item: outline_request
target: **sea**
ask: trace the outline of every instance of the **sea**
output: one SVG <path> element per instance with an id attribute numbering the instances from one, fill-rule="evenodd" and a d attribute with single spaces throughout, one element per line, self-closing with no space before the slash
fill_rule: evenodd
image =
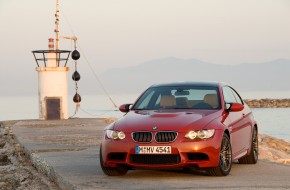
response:
<path id="1" fill-rule="evenodd" d="M 139 94 L 116 94 L 111 96 L 101 95 L 82 95 L 82 101 L 78 107 L 73 101 L 73 97 L 69 95 L 68 110 L 70 118 L 105 118 L 112 117 L 121 118 L 124 114 L 116 108 L 122 104 L 129 103 L 134 103 L 137 98 L 138 98 Z M 290 108 L 252 108 L 254 117 L 258 124 L 259 129 L 259 133 L 268 135 L 285 140 L 290 142 Z M 0 96 L 0 121 L 13 120 L 22 120 L 39 119 L 38 96 Z M 244 92 L 239 94 L 245 99 L 275 98 L 290 98 L 290 91 L 272 92 L 264 92 Z"/>

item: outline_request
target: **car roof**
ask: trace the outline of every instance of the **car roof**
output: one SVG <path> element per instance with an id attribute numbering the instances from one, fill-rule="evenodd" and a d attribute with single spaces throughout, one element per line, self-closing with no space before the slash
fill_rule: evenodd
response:
<path id="1" fill-rule="evenodd" d="M 169 83 L 165 83 L 155 84 L 150 87 L 162 87 L 179 86 L 188 86 L 205 87 L 218 87 L 220 85 L 226 85 L 226 83 L 218 82 L 173 82 Z"/>

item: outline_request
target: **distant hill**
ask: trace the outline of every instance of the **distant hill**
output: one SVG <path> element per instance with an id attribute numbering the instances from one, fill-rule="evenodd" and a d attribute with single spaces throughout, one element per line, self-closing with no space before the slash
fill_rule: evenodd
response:
<path id="1" fill-rule="evenodd" d="M 232 85 L 239 91 L 283 91 L 290 90 L 290 60 L 281 59 L 263 63 L 246 63 L 238 65 L 221 65 L 209 63 L 194 59 L 181 59 L 170 57 L 168 58 L 160 59 L 147 62 L 132 67 L 118 68 L 112 69 L 102 73 L 98 76 L 109 94 L 123 93 L 121 94 L 135 93 L 139 94 L 152 84 L 165 82 L 182 81 L 221 81 L 226 82 Z M 31 64 L 29 67 L 25 67 L 20 74 L 11 73 L 9 70 L 2 72 L 0 76 L 2 83 L 0 96 L 12 96 L 37 95 L 38 91 L 38 74 L 34 70 L 35 65 Z M 81 79 L 78 84 L 79 88 L 80 95 L 91 94 L 104 94 L 100 85 L 90 70 L 85 65 L 80 64 L 78 70 L 81 75 Z M 74 96 L 75 90 L 75 83 L 71 78 L 74 68 L 71 66 L 68 76 L 69 94 Z"/>
<path id="2" fill-rule="evenodd" d="M 105 87 L 112 93 L 116 93 L 120 92 L 125 93 L 140 93 L 152 84 L 165 82 L 180 81 L 222 81 L 230 84 L 238 90 L 249 91 L 260 91 L 267 90 L 271 91 L 276 90 L 290 90 L 290 60 L 280 59 L 269 62 L 261 63 L 246 63 L 238 65 L 220 65 L 204 62 L 199 60 L 191 59 L 188 60 L 175 58 L 170 57 L 162 59 L 150 61 L 133 67 L 119 68 L 109 70 L 101 74 L 100 77 Z"/>

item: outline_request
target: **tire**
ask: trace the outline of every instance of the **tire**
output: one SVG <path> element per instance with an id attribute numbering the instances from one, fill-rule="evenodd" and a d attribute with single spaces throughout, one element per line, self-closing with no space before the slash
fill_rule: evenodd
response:
<path id="1" fill-rule="evenodd" d="M 126 174 L 128 170 L 125 166 L 111 167 L 105 167 L 103 163 L 102 154 L 102 149 L 100 145 L 100 154 L 99 152 L 100 158 L 100 164 L 102 169 L 104 173 L 105 174 L 109 176 L 119 176 L 124 175 Z"/>
<path id="2" fill-rule="evenodd" d="M 250 154 L 246 156 L 239 159 L 239 163 L 242 164 L 256 164 L 258 160 L 258 136 L 257 129 L 255 128 L 253 129 L 251 146 Z"/>
<path id="3" fill-rule="evenodd" d="M 217 167 L 207 169 L 207 174 L 211 176 L 225 176 L 229 174 L 232 166 L 232 150 L 230 140 L 228 136 L 229 135 L 224 134 L 222 140 L 220 151 L 220 158 L 219 163 Z"/>

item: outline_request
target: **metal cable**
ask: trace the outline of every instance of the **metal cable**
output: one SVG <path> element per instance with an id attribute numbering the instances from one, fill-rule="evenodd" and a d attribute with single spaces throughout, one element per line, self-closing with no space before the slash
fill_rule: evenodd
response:
<path id="1" fill-rule="evenodd" d="M 84 53 L 78 41 L 77 40 L 77 44 L 84 58 L 86 63 L 88 64 L 91 71 L 105 93 L 107 97 L 108 97 L 110 101 L 114 106 L 113 108 L 118 108 L 118 107 L 113 100 L 107 91 L 99 78 L 91 65 Z M 74 117 L 77 113 L 79 109 L 83 111 L 85 113 L 92 116 L 100 116 L 110 112 L 112 112 L 113 111 L 108 111 L 101 114 L 95 115 L 90 113 L 86 111 L 80 107 L 80 104 L 77 104 L 73 115 L 68 118 L 74 118 Z M 68 26 L 71 32 L 74 36 L 76 36 L 74 31 L 64 12 L 63 10 L 60 10 L 66 21 L 66 23 Z M 70 45 L 72 46 L 72 44 Z M 72 49 L 72 47 L 70 48 Z"/>
<path id="2" fill-rule="evenodd" d="M 110 101 L 113 105 L 116 110 L 118 107 L 111 97 L 108 92 L 105 88 L 100 79 L 94 70 L 92 66 L 85 55 L 78 41 L 76 42 L 85 60 L 85 61 L 88 65 L 95 78 L 98 82 L 100 86 Z M 73 35 L 76 36 L 72 27 L 70 24 L 70 23 L 62 10 L 60 10 L 66 21 Z"/>

